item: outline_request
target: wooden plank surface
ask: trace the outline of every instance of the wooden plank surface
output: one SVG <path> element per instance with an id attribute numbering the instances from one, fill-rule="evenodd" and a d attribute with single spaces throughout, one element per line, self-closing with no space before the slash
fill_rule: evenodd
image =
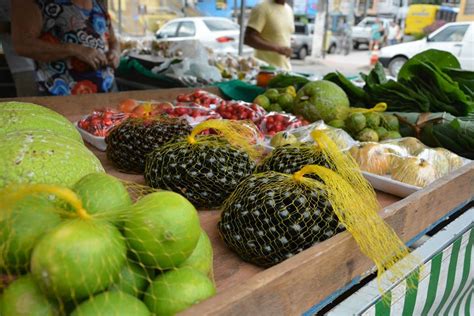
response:
<path id="1" fill-rule="evenodd" d="M 374 265 L 362 254 L 352 238 L 346 231 L 305 251 L 274 267 L 264 270 L 242 261 L 225 247 L 218 235 L 216 225 L 219 215 L 219 211 L 199 211 L 202 225 L 209 235 L 215 252 L 214 272 L 218 290 L 218 295 L 193 307 L 183 314 L 188 315 L 289 315 L 301 313 L 360 275 L 365 273 Z M 464 201 L 471 200 L 474 195 L 474 162 L 407 198 L 398 202 L 399 198 L 378 192 L 378 199 L 384 210 L 380 213 L 405 241 L 410 239 Z M 96 108 L 107 106 L 115 106 L 122 100 L 127 98 L 165 100 L 173 100 L 177 94 L 190 91 L 186 89 L 158 90 L 126 92 L 114 94 L 62 97 L 30 98 L 21 100 L 45 105 L 74 120 Z M 106 159 L 104 153 L 92 150 L 101 160 L 107 172 L 125 180 L 143 183 L 143 177 L 138 175 L 129 175 L 118 172 Z M 207 90 L 217 92 L 216 88 Z"/>

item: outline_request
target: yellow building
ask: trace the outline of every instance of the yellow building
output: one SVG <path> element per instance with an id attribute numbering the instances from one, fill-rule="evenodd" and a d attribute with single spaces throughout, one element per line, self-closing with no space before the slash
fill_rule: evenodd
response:
<path id="1" fill-rule="evenodd" d="M 474 0 L 460 0 L 459 12 L 457 16 L 457 21 L 474 21 Z"/>

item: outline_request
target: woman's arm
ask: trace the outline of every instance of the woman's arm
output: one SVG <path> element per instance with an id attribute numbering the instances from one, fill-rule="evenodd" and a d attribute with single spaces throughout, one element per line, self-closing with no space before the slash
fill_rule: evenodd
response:
<path id="1" fill-rule="evenodd" d="M 96 70 L 107 63 L 105 56 L 99 51 L 95 49 L 76 44 L 50 43 L 40 38 L 43 22 L 41 13 L 37 4 L 32 0 L 16 0 L 12 1 L 12 36 L 13 42 L 16 52 L 20 55 L 31 58 L 35 60 L 46 62 L 75 57 L 88 64 Z"/>
<path id="2" fill-rule="evenodd" d="M 109 39 L 108 43 L 109 45 L 109 50 L 106 55 L 108 62 L 108 63 L 111 67 L 116 68 L 119 66 L 120 60 L 120 45 L 115 35 L 114 28 L 113 30 L 112 24 L 110 24 L 109 29 Z"/>

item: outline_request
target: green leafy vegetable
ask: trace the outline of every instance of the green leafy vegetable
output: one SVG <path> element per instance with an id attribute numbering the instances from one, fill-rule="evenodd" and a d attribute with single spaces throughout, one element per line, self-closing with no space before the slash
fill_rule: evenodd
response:
<path id="1" fill-rule="evenodd" d="M 344 90 L 348 97 L 350 102 L 351 106 L 356 107 L 366 107 L 369 102 L 369 98 L 366 92 L 361 88 L 355 85 L 342 74 L 339 72 L 332 72 L 334 73 L 329 73 L 322 79 L 335 83 Z"/>
<path id="2" fill-rule="evenodd" d="M 299 89 L 307 83 L 309 82 L 309 79 L 304 76 L 295 74 L 287 73 L 282 73 L 271 79 L 268 85 L 268 88 L 285 88 L 289 86 L 294 86 L 297 90 Z"/>

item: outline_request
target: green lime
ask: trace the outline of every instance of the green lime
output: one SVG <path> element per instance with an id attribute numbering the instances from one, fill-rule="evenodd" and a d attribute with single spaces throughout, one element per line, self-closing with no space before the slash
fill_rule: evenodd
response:
<path id="1" fill-rule="evenodd" d="M 71 314 L 71 316 L 108 316 L 106 315 L 115 316 L 149 316 L 151 314 L 146 305 L 142 301 L 131 295 L 118 291 L 113 292 L 104 292 L 93 297 L 92 297 L 78 306 Z"/>
<path id="2" fill-rule="evenodd" d="M 294 99 L 293 96 L 287 93 L 283 93 L 278 97 L 277 102 L 281 107 L 281 108 L 287 112 L 292 112 L 293 108 Z"/>
<path id="3" fill-rule="evenodd" d="M 270 145 L 274 147 L 283 146 L 283 145 L 297 143 L 298 139 L 292 134 L 287 132 L 281 131 L 283 132 L 279 132 L 273 136 L 270 142 Z"/>
<path id="4" fill-rule="evenodd" d="M 144 293 L 145 289 L 150 282 L 153 275 L 150 273 L 143 267 L 137 264 L 131 262 L 127 262 L 123 267 L 118 278 L 109 288 L 110 291 L 118 290 L 129 294 L 134 296 L 138 296 L 143 293 Z"/>
<path id="5" fill-rule="evenodd" d="M 267 96 L 263 95 L 260 95 L 256 97 L 253 102 L 259 105 L 266 110 L 267 110 L 270 105 L 270 101 Z"/>
<path id="6" fill-rule="evenodd" d="M 383 127 L 379 126 L 380 127 L 375 128 L 375 130 L 378 135 L 380 140 L 384 139 L 384 138 L 388 131 Z"/>
<path id="7" fill-rule="evenodd" d="M 189 267 L 199 271 L 208 276 L 211 273 L 213 265 L 213 252 L 212 245 L 209 238 L 204 230 L 202 230 L 200 235 L 199 240 L 195 248 L 190 257 L 187 258 L 184 262 L 179 265 L 179 268 L 185 267 Z"/>
<path id="8" fill-rule="evenodd" d="M 132 203 L 131 199 L 125 186 L 116 178 L 104 173 L 91 173 L 82 178 L 73 186 L 73 190 L 80 198 L 82 200 L 83 206 L 89 214 L 103 215 L 103 218 L 112 222 L 117 223 L 123 211 L 129 207 Z"/>
<path id="9" fill-rule="evenodd" d="M 356 133 L 362 130 L 366 127 L 366 120 L 365 116 L 361 113 L 353 113 L 346 119 L 345 123 L 347 128 L 354 133 Z"/>
<path id="10" fill-rule="evenodd" d="M 274 103 L 270 105 L 268 109 L 269 112 L 282 112 L 283 110 L 281 106 L 277 103 Z"/>
<path id="11" fill-rule="evenodd" d="M 382 118 L 381 114 L 380 114 L 376 112 L 367 112 L 369 113 L 365 113 L 367 127 L 374 129 L 380 126 L 381 122 L 381 118 Z"/>
<path id="12" fill-rule="evenodd" d="M 84 219 L 73 219 L 65 221 L 49 232 L 38 242 L 33 251 L 31 262 L 31 270 L 35 280 L 48 295 L 66 301 L 71 299 L 78 300 L 85 298 L 105 289 L 116 280 L 126 260 L 126 245 L 118 229 L 106 222 Z"/>
<path id="13" fill-rule="evenodd" d="M 279 96 L 279 91 L 276 89 L 268 89 L 264 94 L 269 100 L 271 102 L 277 102 L 277 100 Z"/>
<path id="14" fill-rule="evenodd" d="M 149 194 L 141 199 L 131 207 L 130 217 L 125 221 L 124 228 L 124 232 L 129 244 L 130 248 L 139 261 L 148 267 L 157 268 L 161 270 L 176 267 L 187 259 L 192 253 L 198 242 L 201 231 L 199 219 L 197 212 L 193 205 L 185 198 L 177 193 L 166 191 L 162 191 Z"/>
<path id="15" fill-rule="evenodd" d="M 342 120 L 336 119 L 334 120 L 333 120 L 327 123 L 327 125 L 331 126 L 331 127 L 343 129 L 346 127 L 345 124 L 346 123 Z"/>
<path id="16" fill-rule="evenodd" d="M 397 139 L 402 137 L 399 132 L 395 131 L 388 131 L 384 136 L 382 139 L 383 140 L 393 139 Z"/>
<path id="17" fill-rule="evenodd" d="M 61 220 L 59 214 L 61 210 L 57 208 L 53 202 L 42 196 L 28 196 L 17 202 L 11 209 L 5 209 L 0 206 L 0 270 L 4 270 L 9 273 L 18 274 L 28 269 L 33 248 L 40 238 L 44 234 L 59 224 Z"/>
<path id="18" fill-rule="evenodd" d="M 364 142 L 377 142 L 379 139 L 378 134 L 373 130 L 369 128 L 365 128 L 357 134 L 357 140 Z"/>
<path id="19" fill-rule="evenodd" d="M 180 268 L 182 269 L 171 270 L 164 273 L 156 278 L 148 289 L 145 295 L 144 301 L 152 313 L 163 316 L 169 316 L 174 315 L 214 295 L 216 291 L 215 287 L 211 280 L 205 275 L 198 271 L 190 268 Z"/>
<path id="20" fill-rule="evenodd" d="M 5 290 L 0 298 L 0 315 L 5 316 L 51 316 L 58 315 L 58 307 L 46 297 L 43 294 L 40 289 L 35 283 L 30 275 L 26 275 L 21 277 L 10 284 L 8 288 Z"/>
<path id="21" fill-rule="evenodd" d="M 383 125 L 387 130 L 392 131 L 398 131 L 399 129 L 399 123 L 398 118 L 394 115 L 388 114 L 384 114 L 383 117 Z"/>

